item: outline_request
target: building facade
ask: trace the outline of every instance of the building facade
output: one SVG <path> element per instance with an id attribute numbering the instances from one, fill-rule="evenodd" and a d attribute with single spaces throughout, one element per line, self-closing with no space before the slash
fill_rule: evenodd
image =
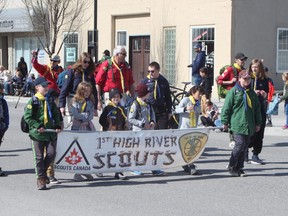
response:
<path id="1" fill-rule="evenodd" d="M 220 67 L 234 62 L 234 55 L 238 52 L 243 52 L 248 58 L 245 67 L 249 66 L 250 61 L 254 58 L 264 59 L 264 63 L 269 69 L 269 75 L 273 80 L 277 89 L 281 89 L 283 85 L 281 77 L 282 73 L 288 70 L 288 15 L 286 11 L 288 4 L 286 0 L 271 1 L 267 0 L 204 0 L 200 1 L 190 0 L 182 0 L 178 1 L 170 0 L 124 0 L 120 2 L 115 0 L 90 0 L 91 8 L 86 12 L 88 21 L 73 33 L 65 43 L 60 53 L 65 67 L 78 58 L 78 54 L 84 51 L 93 52 L 93 45 L 96 40 L 99 59 L 105 49 L 112 51 L 115 46 L 120 45 L 126 46 L 128 53 L 127 59 L 132 67 L 135 80 L 137 82 L 147 75 L 147 67 L 149 62 L 156 61 L 160 63 L 162 72 L 172 85 L 183 87 L 182 81 L 192 81 L 191 69 L 186 66 L 191 64 L 195 55 L 193 47 L 195 43 L 201 42 L 206 53 L 206 62 L 213 72 L 214 78 L 218 75 Z M 9 28 L 9 18 L 3 19 L 1 13 L 0 18 L 0 34 L 1 38 L 0 49 L 0 63 L 15 67 L 15 62 L 22 55 L 26 56 L 28 48 L 27 42 L 29 37 L 30 48 L 34 48 L 34 44 L 38 44 L 28 32 L 20 29 L 13 33 Z M 97 35 L 94 30 L 95 25 L 94 21 L 95 3 L 97 3 Z M 3 30 L 1 23 L 6 20 L 6 26 Z M 216 96 L 216 88 L 214 83 L 214 93 Z M 65 36 L 65 28 L 61 35 Z M 43 52 L 43 59 L 47 58 Z"/>

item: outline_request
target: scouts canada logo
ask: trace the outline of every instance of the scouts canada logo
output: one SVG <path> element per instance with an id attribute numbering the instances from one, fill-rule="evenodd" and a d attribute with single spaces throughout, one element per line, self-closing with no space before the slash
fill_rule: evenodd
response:
<path id="1" fill-rule="evenodd" d="M 207 134 L 199 132 L 194 132 L 192 133 L 186 134 L 180 137 L 179 142 L 179 144 L 181 152 L 183 158 L 186 163 L 190 163 L 193 161 L 194 161 L 199 158 L 201 154 L 208 139 L 208 138 Z"/>
<path id="2" fill-rule="evenodd" d="M 58 161 L 55 163 L 55 167 L 57 167 L 57 169 L 66 170 L 73 170 L 77 171 L 77 170 L 81 171 L 86 170 L 90 170 L 91 168 L 89 162 L 86 157 L 83 150 L 82 149 L 80 144 L 79 143 L 77 138 L 74 138 L 74 139 L 67 149 Z"/>

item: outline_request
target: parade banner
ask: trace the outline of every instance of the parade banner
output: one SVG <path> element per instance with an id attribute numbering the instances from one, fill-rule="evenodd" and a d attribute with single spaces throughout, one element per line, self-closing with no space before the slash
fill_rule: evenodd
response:
<path id="1" fill-rule="evenodd" d="M 54 167 L 56 171 L 83 174 L 121 172 L 125 172 L 139 170 L 156 170 L 170 168 L 184 165 L 196 161 L 202 153 L 207 142 L 209 130 L 208 128 L 196 128 L 194 129 L 158 130 L 130 131 L 88 132 L 64 131 L 58 134 L 55 164 Z"/>

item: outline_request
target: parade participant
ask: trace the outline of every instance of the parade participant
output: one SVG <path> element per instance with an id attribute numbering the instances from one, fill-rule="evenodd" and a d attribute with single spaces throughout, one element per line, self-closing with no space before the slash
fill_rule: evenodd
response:
<path id="1" fill-rule="evenodd" d="M 285 124 L 282 128 L 285 130 L 288 129 L 288 72 L 284 72 L 282 75 L 282 79 L 284 83 L 283 94 L 280 98 L 280 101 L 285 101 L 284 106 L 284 113 L 286 118 L 285 120 Z"/>
<path id="2" fill-rule="evenodd" d="M 147 85 L 149 89 L 150 93 L 149 97 L 148 98 L 149 103 L 151 104 L 155 112 L 156 118 L 156 123 L 155 130 L 160 129 L 168 129 L 169 125 L 169 120 L 172 116 L 172 102 L 170 88 L 168 80 L 162 75 L 160 73 L 160 67 L 159 63 L 155 62 L 151 62 L 148 67 L 148 75 L 141 82 Z"/>
<path id="3" fill-rule="evenodd" d="M 50 83 L 48 87 L 50 89 L 52 96 L 58 96 L 60 92 L 59 88 L 57 84 L 57 81 L 59 74 L 63 72 L 63 68 L 59 65 L 60 61 L 60 57 L 57 55 L 53 55 L 50 59 L 50 64 L 46 65 L 39 64 L 38 61 L 37 56 L 38 58 L 38 53 L 37 51 L 33 51 L 32 54 L 33 55 L 32 62 L 33 66 L 38 73 L 46 79 Z"/>
<path id="4" fill-rule="evenodd" d="M 228 93 L 225 99 L 224 105 L 221 111 L 221 120 L 223 124 L 223 129 L 227 131 L 229 126 L 233 134 L 235 142 L 230 158 L 228 168 L 230 175 L 234 177 L 245 177 L 246 175 L 243 169 L 244 167 L 245 154 L 248 146 L 249 141 L 249 137 L 260 130 L 260 126 L 262 122 L 260 106 L 259 101 L 257 95 L 250 87 L 251 81 L 251 77 L 248 71 L 242 70 L 239 74 L 239 80 L 236 84 Z"/>
<path id="5" fill-rule="evenodd" d="M 137 95 L 136 99 L 133 102 L 131 106 L 130 110 L 128 114 L 128 120 L 131 125 L 132 125 L 132 130 L 134 131 L 149 130 L 154 130 L 155 126 L 155 113 L 153 107 L 146 101 L 149 97 L 149 90 L 147 85 L 143 83 L 140 82 L 137 86 L 135 90 Z M 163 175 L 164 173 L 163 171 L 159 170 L 153 170 L 152 173 L 154 175 Z M 143 173 L 139 171 L 135 171 L 131 172 L 133 175 L 143 175 Z"/>
<path id="6" fill-rule="evenodd" d="M 122 96 L 121 101 L 121 105 L 124 107 L 127 101 L 127 95 L 134 97 L 134 87 L 133 85 L 134 81 L 131 68 L 125 60 L 127 53 L 125 47 L 117 46 L 113 51 L 113 56 L 109 59 L 103 62 L 96 76 L 96 84 L 98 95 L 98 110 L 102 110 L 103 106 L 101 98 L 101 94 L 104 94 L 104 100 L 106 104 L 109 99 L 109 91 L 114 88 L 118 88 Z"/>
<path id="7" fill-rule="evenodd" d="M 115 88 L 110 90 L 109 95 L 109 99 L 108 103 L 103 110 L 103 111 L 99 119 L 99 122 L 103 128 L 103 131 L 121 131 L 126 130 L 126 120 L 127 118 L 125 114 L 125 110 L 123 106 L 121 106 L 120 102 L 121 98 L 121 94 L 117 88 Z M 115 173 L 115 178 L 117 179 L 126 180 L 127 178 L 123 173 L 117 172 L 119 173 Z"/>
<path id="8" fill-rule="evenodd" d="M 192 74 L 193 80 L 192 80 L 194 85 L 200 85 L 202 80 L 201 76 L 200 75 L 200 69 L 204 67 L 205 65 L 205 51 L 202 51 L 202 47 L 201 43 L 198 43 L 194 45 L 194 49 L 196 53 L 196 55 L 193 62 L 191 66 L 192 68 Z M 190 68 L 190 65 L 189 66 Z"/>
<path id="9" fill-rule="evenodd" d="M 31 98 L 28 102 L 25 109 L 24 118 L 29 126 L 29 136 L 32 142 L 32 149 L 34 157 L 35 163 L 35 168 L 37 179 L 37 190 L 46 190 L 46 184 L 51 183 L 47 176 L 46 172 L 49 166 L 53 161 L 55 157 L 55 153 L 56 145 L 57 133 L 61 132 L 60 118 L 60 114 L 58 109 L 53 99 L 53 98 L 45 96 L 48 92 L 48 81 L 43 77 L 39 77 L 34 81 L 34 85 L 36 90 L 35 99 Z M 44 130 L 51 129 L 55 130 L 55 132 L 48 132 Z M 44 148 L 47 151 L 44 157 Z"/>
<path id="10" fill-rule="evenodd" d="M 86 52 L 85 52 L 80 55 L 80 56 L 76 63 L 71 66 L 71 69 L 65 71 L 66 75 L 65 76 L 65 80 L 61 89 L 59 97 L 59 104 L 60 110 L 63 116 L 65 115 L 69 118 L 68 121 L 69 123 L 72 122 L 71 111 L 71 106 L 66 106 L 71 104 L 71 100 L 73 97 L 75 93 L 79 83 L 85 81 L 91 84 L 92 86 L 92 94 L 95 99 L 94 98 L 95 104 L 94 115 L 97 115 L 97 102 L 98 104 L 97 91 L 95 86 L 95 82 L 94 75 L 95 65 L 91 56 Z M 66 96 L 67 98 L 67 104 L 66 101 Z M 66 111 L 65 112 L 65 107 L 66 107 Z"/>
<path id="11" fill-rule="evenodd" d="M 268 76 L 267 76 L 269 88 L 269 92 L 267 98 L 268 106 L 267 104 L 268 108 L 270 104 L 274 95 L 275 89 L 274 83 L 272 79 Z M 267 114 L 266 116 L 267 120 L 266 127 L 271 127 L 273 126 L 272 121 L 272 119 L 271 114 Z M 267 67 L 265 67 L 265 71 L 267 75 L 269 72 L 269 68 Z"/>
<path id="12" fill-rule="evenodd" d="M 2 143 L 4 135 L 9 127 L 9 111 L 7 102 L 4 98 L 4 88 L 3 84 L 0 83 L 0 147 Z M 0 177 L 2 176 L 6 176 L 6 172 L 5 174 L 3 170 L 2 172 L 2 168 L 0 166 Z"/>
<path id="13" fill-rule="evenodd" d="M 22 75 L 22 79 L 23 79 L 22 81 L 27 77 L 28 73 L 28 69 L 27 64 L 24 59 L 24 57 L 21 57 L 19 62 L 18 63 L 18 67 Z"/>
<path id="14" fill-rule="evenodd" d="M 253 59 L 250 64 L 249 66 L 249 70 L 248 71 L 251 76 L 251 89 L 253 89 L 256 93 L 258 97 L 261 109 L 262 121 L 262 123 L 259 131 L 254 133 L 249 139 L 249 143 L 246 155 L 245 156 L 245 161 L 249 162 L 249 158 L 248 151 L 249 153 L 249 148 L 253 148 L 252 153 L 253 151 L 253 157 L 252 155 L 251 163 L 256 164 L 264 164 L 264 162 L 259 158 L 259 154 L 262 152 L 264 133 L 266 124 L 266 118 L 267 104 L 268 104 L 267 100 L 267 96 L 269 92 L 269 81 L 266 76 L 264 65 L 263 66 L 262 60 L 258 59 Z"/>
<path id="15" fill-rule="evenodd" d="M 234 86 L 238 79 L 238 75 L 240 71 L 244 69 L 245 61 L 249 58 L 242 53 L 237 53 L 235 56 L 235 63 L 232 65 L 226 68 L 223 73 L 219 76 L 217 80 L 216 80 L 219 85 L 223 85 L 226 86 L 227 90 L 229 90 Z"/>
<path id="16" fill-rule="evenodd" d="M 95 99 L 91 93 L 92 93 L 92 85 L 85 81 L 78 84 L 76 92 L 72 100 L 71 109 L 72 114 L 74 118 L 73 119 L 71 130 L 84 131 L 96 131 L 94 126 L 92 122 L 92 120 L 94 116 L 94 101 Z M 90 174 L 74 174 L 74 180 L 79 181 L 84 180 L 83 176 L 87 178 L 89 180 L 93 180 L 93 176 Z"/>
<path id="17" fill-rule="evenodd" d="M 178 129 L 194 128 L 198 126 L 198 122 L 201 111 L 201 97 L 204 93 L 203 87 L 194 85 L 188 92 L 186 97 L 184 97 L 176 107 L 175 112 L 176 113 L 180 114 L 179 119 L 179 124 Z M 183 166 L 184 171 L 188 173 L 190 175 L 196 174 L 197 170 L 195 165 L 192 163 L 187 165 Z"/>

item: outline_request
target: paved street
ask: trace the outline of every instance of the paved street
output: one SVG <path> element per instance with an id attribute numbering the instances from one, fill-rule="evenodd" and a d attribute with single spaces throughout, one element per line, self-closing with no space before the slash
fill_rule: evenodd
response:
<path id="1" fill-rule="evenodd" d="M 231 149 L 228 145 L 228 134 L 216 131 L 211 131 L 205 151 L 196 164 L 200 174 L 193 176 L 184 175 L 182 168 L 165 170 L 168 174 L 158 177 L 152 176 L 148 170 L 145 176 L 137 177 L 127 173 L 129 181 L 114 180 L 114 174 L 105 174 L 104 178 L 95 177 L 95 181 L 74 182 L 72 174 L 56 173 L 56 177 L 63 183 L 56 185 L 49 185 L 49 191 L 37 191 L 36 186 L 36 181 L 30 142 L 27 134 L 22 133 L 20 129 L 20 121 L 27 98 L 21 100 L 16 110 L 15 107 L 17 97 L 7 97 L 10 110 L 11 125 L 0 148 L 0 165 L 9 176 L 0 178 L 0 216 L 14 216 L 25 215 L 29 216 L 84 215 L 90 216 L 95 215 L 108 216 L 112 215 L 127 216 L 157 215 L 162 216 L 186 215 L 217 216 L 269 215 L 286 216 L 288 209 L 287 205 L 288 167 L 288 143 L 287 138 L 288 130 L 281 130 L 284 123 L 283 104 L 280 104 L 279 116 L 272 116 L 274 127 L 266 128 L 263 151 L 259 157 L 265 161 L 266 165 L 245 164 L 245 170 L 248 176 L 236 178 L 230 177 L 226 169 Z M 216 103 L 221 106 L 222 102 Z"/>

